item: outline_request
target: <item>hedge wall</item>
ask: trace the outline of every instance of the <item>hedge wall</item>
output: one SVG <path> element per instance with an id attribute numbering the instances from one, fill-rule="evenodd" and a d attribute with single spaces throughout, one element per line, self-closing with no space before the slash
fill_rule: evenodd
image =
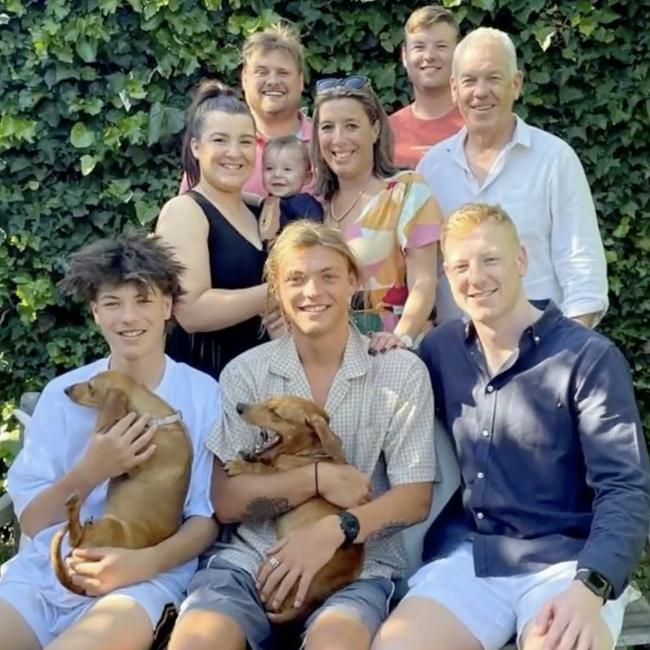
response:
<path id="1" fill-rule="evenodd" d="M 335 73 L 369 74 L 389 110 L 409 100 L 407 81 L 399 61 L 401 26 L 416 3 L 342 0 L 49 0 L 45 2 L 6 0 L 0 7 L 0 413 L 4 423 L 0 455 L 11 453 L 9 412 L 22 390 L 40 389 L 48 378 L 101 352 L 101 343 L 78 308 L 61 299 L 55 288 L 69 252 L 99 235 L 117 232 L 130 224 L 150 228 L 160 206 L 178 187 L 180 136 L 189 90 L 203 76 L 216 76 L 236 85 L 238 77 L 238 49 L 245 35 L 282 17 L 296 23 L 306 44 L 309 88 L 318 77 Z M 567 139 L 577 149 L 591 181 L 609 262 L 611 309 L 601 328 L 615 339 L 631 363 L 645 424 L 650 424 L 650 344 L 646 337 L 650 318 L 650 239 L 648 162 L 650 90 L 650 16 L 640 3 L 617 0 L 559 2 L 548 0 L 444 0 L 457 13 L 463 32 L 479 25 L 496 25 L 514 35 L 526 76 L 524 95 L 517 108 L 521 116 Z"/>

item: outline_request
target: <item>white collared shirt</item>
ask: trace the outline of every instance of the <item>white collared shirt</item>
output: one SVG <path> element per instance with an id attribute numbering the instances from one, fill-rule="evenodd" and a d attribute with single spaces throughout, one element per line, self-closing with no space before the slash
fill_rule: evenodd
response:
<path id="1" fill-rule="evenodd" d="M 518 117 L 511 141 L 501 150 L 483 184 L 479 185 L 467 162 L 464 149 L 467 132 L 466 126 L 457 134 L 431 148 L 416 168 L 426 179 L 446 218 L 465 202 L 481 202 L 500 205 L 514 221 L 522 243 L 528 254 L 528 272 L 524 279 L 524 288 L 529 299 L 552 299 L 568 318 L 590 313 L 604 314 L 608 306 L 606 260 L 590 189 L 582 166 L 574 150 L 560 138 L 527 124 Z M 453 301 L 447 280 L 440 264 L 436 304 L 439 324 L 463 314 Z"/>

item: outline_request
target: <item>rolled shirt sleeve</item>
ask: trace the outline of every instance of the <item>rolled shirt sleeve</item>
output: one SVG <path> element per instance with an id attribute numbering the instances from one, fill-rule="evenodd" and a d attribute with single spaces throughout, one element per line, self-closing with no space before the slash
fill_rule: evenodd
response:
<path id="1" fill-rule="evenodd" d="M 562 291 L 561 311 L 570 318 L 591 313 L 598 313 L 598 321 L 608 309 L 608 289 L 606 259 L 600 234 L 593 200 L 584 169 L 572 148 L 567 145 L 560 150 L 550 175 L 550 209 L 552 214 L 551 241 L 550 247 L 553 266 Z"/>

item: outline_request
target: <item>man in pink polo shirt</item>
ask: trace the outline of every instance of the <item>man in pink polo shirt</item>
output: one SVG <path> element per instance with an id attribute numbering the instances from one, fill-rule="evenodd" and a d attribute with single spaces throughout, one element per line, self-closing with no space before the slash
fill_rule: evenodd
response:
<path id="1" fill-rule="evenodd" d="M 402 60 L 413 88 L 414 102 L 399 110 L 388 118 L 395 137 L 395 165 L 414 169 L 429 147 L 454 134 L 463 126 L 463 120 L 451 96 L 450 80 L 452 55 L 458 39 L 459 31 L 454 17 L 451 12 L 439 6 L 429 5 L 415 10 L 405 24 L 405 41 L 402 47 Z"/>
<path id="2" fill-rule="evenodd" d="M 269 138 L 287 135 L 296 135 L 305 142 L 310 142 L 312 134 L 312 122 L 299 110 L 304 83 L 304 51 L 297 34 L 285 24 L 277 24 L 249 36 L 242 49 L 242 71 L 241 80 L 245 99 L 254 117 L 257 130 L 256 162 L 253 174 L 244 187 L 245 191 L 263 196 L 266 194 L 262 182 L 262 151 Z M 181 193 L 189 189 L 185 176 L 180 189 Z"/>

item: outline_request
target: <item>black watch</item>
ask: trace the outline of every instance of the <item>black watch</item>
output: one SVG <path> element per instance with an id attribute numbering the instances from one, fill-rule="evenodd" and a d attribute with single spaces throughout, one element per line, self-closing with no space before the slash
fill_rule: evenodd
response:
<path id="1" fill-rule="evenodd" d="M 354 542 L 358 536 L 360 527 L 358 518 L 355 515 L 348 511 L 341 511 L 338 515 L 340 526 L 345 538 L 341 546 L 344 549 L 349 548 Z"/>
<path id="2" fill-rule="evenodd" d="M 600 597 L 601 597 L 605 603 L 609 598 L 613 588 L 606 578 L 596 571 L 586 568 L 581 568 L 576 573 L 574 579 L 583 583 L 591 592 Z"/>

